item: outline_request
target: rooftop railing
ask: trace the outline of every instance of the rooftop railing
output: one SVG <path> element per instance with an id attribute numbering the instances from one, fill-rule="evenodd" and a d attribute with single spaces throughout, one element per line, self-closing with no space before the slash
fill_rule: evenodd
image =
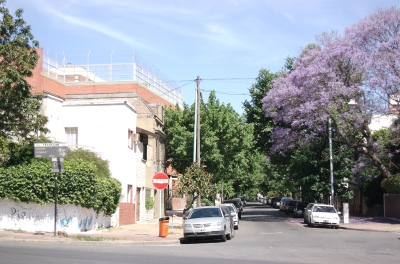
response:
<path id="1" fill-rule="evenodd" d="M 183 106 L 183 96 L 177 85 L 161 72 L 152 66 L 149 67 L 144 64 L 142 59 L 138 64 L 136 60 L 130 63 L 91 64 L 74 65 L 66 62 L 61 63 L 53 59 L 46 55 L 43 55 L 43 62 L 42 73 L 61 82 L 66 84 L 71 83 L 95 83 L 128 82 L 135 82 L 143 84 L 151 91 L 172 104 L 175 105 Z"/>

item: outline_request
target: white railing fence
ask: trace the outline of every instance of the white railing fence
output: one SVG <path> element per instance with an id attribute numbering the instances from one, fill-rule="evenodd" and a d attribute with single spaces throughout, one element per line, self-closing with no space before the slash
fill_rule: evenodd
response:
<path id="1" fill-rule="evenodd" d="M 183 105 L 183 96 L 180 90 L 173 81 L 156 68 L 145 61 L 136 55 L 134 55 L 130 58 L 131 62 L 125 63 L 118 62 L 112 63 L 112 58 L 110 64 L 70 64 L 64 57 L 63 62 L 59 62 L 46 55 L 43 55 L 42 73 L 61 82 L 66 84 L 71 83 L 88 83 L 133 82 L 144 84 L 148 89 L 172 104 L 177 104 L 182 107 Z M 89 63 L 89 58 L 87 60 Z"/>

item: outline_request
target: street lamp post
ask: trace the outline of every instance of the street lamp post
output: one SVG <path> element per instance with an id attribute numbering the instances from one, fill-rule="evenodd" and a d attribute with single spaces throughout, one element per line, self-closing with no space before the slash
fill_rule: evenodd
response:
<path id="1" fill-rule="evenodd" d="M 328 117 L 328 129 L 329 145 L 329 149 L 330 169 L 330 176 L 331 190 L 330 201 L 330 205 L 334 205 L 334 182 L 333 163 L 333 157 L 332 138 L 332 121 L 331 117 Z M 353 107 L 357 106 L 357 102 L 353 99 L 350 99 L 349 103 L 348 101 L 348 105 L 349 107 Z"/>
<path id="2" fill-rule="evenodd" d="M 333 167 L 333 163 L 332 138 L 332 120 L 330 116 L 328 119 L 328 126 L 329 144 L 329 149 L 330 167 L 330 172 L 331 190 L 330 201 L 330 205 L 334 205 L 334 182 Z"/>

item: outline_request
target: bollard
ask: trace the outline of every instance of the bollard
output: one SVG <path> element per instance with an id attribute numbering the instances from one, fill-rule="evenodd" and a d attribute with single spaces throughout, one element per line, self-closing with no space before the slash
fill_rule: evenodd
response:
<path id="1" fill-rule="evenodd" d="M 349 222 L 349 204 L 347 203 L 343 203 L 343 222 L 344 224 L 348 224 Z"/>

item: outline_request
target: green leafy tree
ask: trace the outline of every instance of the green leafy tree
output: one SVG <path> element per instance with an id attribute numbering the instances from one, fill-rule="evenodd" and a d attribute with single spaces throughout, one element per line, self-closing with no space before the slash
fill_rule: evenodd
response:
<path id="1" fill-rule="evenodd" d="M 32 87 L 27 83 L 26 78 L 32 76 L 32 71 L 37 63 L 38 59 L 38 55 L 35 50 L 39 45 L 32 35 L 30 26 L 26 24 L 22 17 L 23 9 L 18 9 L 15 13 L 15 18 L 11 15 L 6 7 L 6 1 L 0 0 L 0 71 L 0 158 L 3 163 L 8 161 L 10 152 L 9 148 L 14 146 L 8 142 L 13 141 L 30 140 L 40 132 L 47 133 L 45 126 L 47 121 L 46 117 L 40 114 L 41 102 L 41 97 L 37 96 L 33 97 L 31 93 Z"/>
<path id="2" fill-rule="evenodd" d="M 187 205 L 183 212 L 184 213 L 192 207 L 194 203 L 200 194 L 201 197 L 209 198 L 213 199 L 216 195 L 216 190 L 215 186 L 213 182 L 213 175 L 205 171 L 203 166 L 196 163 L 192 163 L 190 167 L 187 168 L 183 174 L 179 176 L 179 182 L 177 190 L 179 193 L 189 195 L 191 199 Z"/>
<path id="3" fill-rule="evenodd" d="M 264 153 L 268 153 L 271 142 L 271 136 L 274 126 L 273 120 L 270 118 L 266 118 L 265 115 L 262 104 L 262 100 L 268 92 L 272 87 L 273 80 L 277 77 L 277 75 L 267 70 L 261 69 L 254 85 L 249 89 L 251 100 L 249 101 L 247 100 L 243 103 L 245 112 L 246 122 L 253 125 L 254 129 L 254 138 L 256 141 L 256 147 Z"/>
<path id="4" fill-rule="evenodd" d="M 246 123 L 244 119 L 239 116 L 230 105 L 220 104 L 219 100 L 215 97 L 215 92 L 211 92 L 207 104 L 202 101 L 201 105 L 200 118 L 201 122 L 200 129 L 200 139 L 201 164 L 205 166 L 205 170 L 213 175 L 213 183 L 220 187 L 224 181 L 224 196 L 228 197 L 242 194 L 248 190 L 253 188 L 252 185 L 258 184 L 262 168 L 263 160 L 255 151 L 253 136 L 253 126 Z M 179 172 L 183 172 L 190 166 L 193 160 L 194 118 L 195 108 L 184 105 L 183 109 L 178 108 L 174 109 L 167 109 L 165 116 L 165 123 L 167 139 L 166 154 L 173 168 Z"/>
<path id="5" fill-rule="evenodd" d="M 268 164 L 264 179 L 260 186 L 260 192 L 265 193 L 272 191 L 281 196 L 297 196 L 310 201 L 319 200 L 330 193 L 330 184 L 329 165 L 328 139 L 322 135 L 307 146 L 297 148 L 294 150 L 287 150 L 285 154 L 279 153 L 271 153 L 270 151 L 273 141 L 272 133 L 277 125 L 285 126 L 284 123 L 276 123 L 269 117 L 265 117 L 262 100 L 269 92 L 272 88 L 273 83 L 278 75 L 262 69 L 256 81 L 249 90 L 252 99 L 244 102 L 246 121 L 254 126 L 254 137 L 256 140 L 256 146 L 267 156 Z M 335 175 L 340 176 L 335 179 L 335 186 L 340 195 L 348 198 L 350 193 L 349 189 L 342 188 L 340 180 L 344 177 L 351 180 L 351 176 L 348 163 L 342 162 L 345 156 L 347 161 L 352 159 L 353 152 L 342 147 L 340 149 L 338 144 L 334 144 L 334 151 Z M 290 74 L 294 69 L 295 58 L 287 57 L 284 67 L 280 74 L 285 75 Z M 313 44 L 310 44 L 303 50 L 302 55 L 306 54 L 312 49 L 317 47 Z"/>

